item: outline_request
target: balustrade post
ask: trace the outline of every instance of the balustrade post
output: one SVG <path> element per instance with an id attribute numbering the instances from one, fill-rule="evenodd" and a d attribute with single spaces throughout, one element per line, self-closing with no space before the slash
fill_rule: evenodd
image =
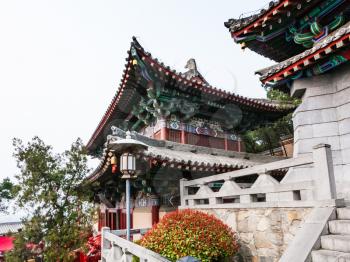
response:
<path id="1" fill-rule="evenodd" d="M 313 178 L 315 185 L 315 195 L 317 200 L 325 200 L 336 199 L 337 197 L 335 180 L 333 166 L 332 154 L 331 150 L 331 146 L 327 144 L 320 144 L 313 147 L 314 151 L 313 150 L 314 169 Z"/>
<path id="2" fill-rule="evenodd" d="M 185 196 L 188 196 L 188 189 L 184 184 L 186 180 L 187 182 L 187 179 L 183 178 L 181 179 L 180 180 L 180 194 L 181 206 L 186 206 Z"/>
<path id="3" fill-rule="evenodd" d="M 123 257 L 122 261 L 125 262 L 132 262 L 133 258 L 133 256 L 126 248 L 124 249 L 123 250 Z"/>
<path id="4" fill-rule="evenodd" d="M 101 248 L 102 262 L 105 262 L 105 256 L 107 255 L 106 252 L 109 248 L 110 250 L 110 240 L 109 242 L 106 238 L 106 233 L 111 231 L 109 227 L 103 227 L 101 230 L 101 237 L 102 239 L 101 244 Z"/>

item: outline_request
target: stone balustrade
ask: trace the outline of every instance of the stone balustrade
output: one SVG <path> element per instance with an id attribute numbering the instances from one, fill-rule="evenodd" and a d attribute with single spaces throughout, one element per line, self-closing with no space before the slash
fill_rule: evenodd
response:
<path id="1" fill-rule="evenodd" d="M 133 257 L 134 256 L 138 257 L 140 262 L 168 262 L 170 261 L 156 253 L 132 242 L 128 241 L 120 236 L 125 235 L 127 231 L 123 230 L 114 230 L 112 231 L 107 227 L 102 228 L 101 255 L 101 262 L 131 262 Z M 131 235 L 136 234 L 141 234 L 145 233 L 149 229 L 131 229 Z"/>
<path id="2" fill-rule="evenodd" d="M 197 208 L 201 209 L 216 208 L 249 208 L 272 207 L 306 207 L 329 206 L 336 206 L 342 201 L 336 199 L 336 191 L 332 160 L 332 153 L 329 145 L 321 144 L 314 147 L 313 153 L 290 159 L 270 163 L 236 171 L 211 176 L 192 180 L 182 179 L 180 182 L 181 208 Z M 304 181 L 298 179 L 294 182 L 283 183 L 283 180 L 280 182 L 271 175 L 272 171 L 289 169 L 304 166 L 312 167 L 312 179 Z M 249 188 L 236 181 L 243 178 L 247 178 L 254 179 Z M 220 189 L 216 193 L 208 185 L 219 182 L 223 183 Z"/>

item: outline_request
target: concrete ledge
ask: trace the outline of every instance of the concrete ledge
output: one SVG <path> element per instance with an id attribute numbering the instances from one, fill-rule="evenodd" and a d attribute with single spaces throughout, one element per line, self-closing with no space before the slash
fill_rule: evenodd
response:
<path id="1" fill-rule="evenodd" d="M 204 204 L 200 205 L 179 206 L 178 209 L 239 209 L 262 208 L 278 208 L 311 207 L 321 208 L 328 207 L 326 208 L 345 207 L 344 199 L 331 199 L 333 200 L 311 201 L 286 201 L 264 202 L 242 203 L 215 204 L 217 205 Z"/>

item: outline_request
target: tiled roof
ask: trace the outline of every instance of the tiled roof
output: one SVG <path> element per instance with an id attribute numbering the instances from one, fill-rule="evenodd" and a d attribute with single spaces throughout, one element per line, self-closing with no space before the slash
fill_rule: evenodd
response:
<path id="1" fill-rule="evenodd" d="M 301 53 L 282 62 L 272 66 L 260 70 L 255 73 L 260 74 L 260 80 L 264 82 L 276 78 L 283 78 L 312 65 L 322 58 L 341 49 L 346 45 L 350 44 L 349 38 L 350 36 L 350 22 L 349 22 L 343 26 L 329 35 L 309 49 Z"/>
<path id="2" fill-rule="evenodd" d="M 259 10 L 254 14 L 249 16 L 243 17 L 241 17 L 237 19 L 230 19 L 226 22 L 223 24 L 228 28 L 229 28 L 231 32 L 236 32 L 240 30 L 258 20 L 269 14 L 269 13 L 274 11 L 272 10 L 285 2 L 288 2 L 288 0 L 277 0 L 275 1 L 270 1 L 266 7 Z"/>
<path id="3" fill-rule="evenodd" d="M 138 156 L 148 161 L 156 161 L 162 163 L 163 166 L 169 166 L 175 168 L 194 170 L 214 170 L 222 172 L 245 168 L 265 163 L 273 162 L 284 159 L 280 157 L 266 156 L 258 154 L 254 154 L 241 152 L 227 151 L 219 149 L 209 148 L 195 145 L 181 144 L 174 142 L 157 140 L 143 136 L 135 132 L 132 132 L 132 137 L 148 145 L 148 149 Z M 109 160 L 108 152 L 113 149 L 113 145 L 107 145 L 104 150 L 104 155 L 100 164 L 88 178 L 91 181 L 95 181 L 106 172 L 109 167 Z M 124 133 L 121 129 L 120 134 L 116 139 L 121 139 L 125 137 Z"/>
<path id="4" fill-rule="evenodd" d="M 4 235 L 10 232 L 12 233 L 16 233 L 17 232 L 23 227 L 23 223 L 21 222 L 9 222 L 7 223 L 0 223 L 0 235 Z"/>
<path id="5" fill-rule="evenodd" d="M 258 109 L 270 111 L 286 111 L 281 104 L 277 104 L 268 100 L 264 100 L 252 98 L 244 97 L 239 95 L 210 85 L 203 81 L 197 79 L 189 80 L 185 78 L 184 74 L 173 69 L 161 62 L 156 58 L 152 57 L 151 53 L 145 51 L 142 46 L 141 46 L 134 37 L 133 42 L 136 48 L 144 55 L 143 59 L 148 61 L 153 67 L 159 71 L 165 71 L 167 75 L 172 75 L 172 78 L 178 81 L 188 85 L 189 89 L 190 88 L 198 89 L 204 93 L 212 94 L 212 95 L 227 99 L 238 104 L 256 108 Z M 286 109 L 290 109 L 288 105 Z"/>
<path id="6" fill-rule="evenodd" d="M 248 107 L 253 109 L 270 112 L 283 112 L 288 111 L 292 108 L 287 105 L 280 105 L 266 100 L 262 101 L 262 100 L 244 97 L 212 86 L 196 77 L 193 79 L 187 79 L 184 73 L 178 72 L 161 62 L 156 58 L 152 57 L 151 53 L 145 51 L 134 37 L 131 46 L 135 48 L 138 52 L 143 61 L 147 63 L 156 70 L 165 74 L 165 76 L 170 78 L 180 84 L 185 86 L 190 89 L 196 89 L 202 92 L 216 97 L 220 99 L 225 99 L 236 104 Z M 126 61 L 125 68 L 119 88 L 116 93 L 102 118 L 87 145 L 88 150 L 101 133 L 106 124 L 110 121 L 113 114 L 117 108 L 117 106 L 123 94 L 130 77 L 130 73 L 133 69 L 132 58 L 129 51 L 129 55 Z"/>

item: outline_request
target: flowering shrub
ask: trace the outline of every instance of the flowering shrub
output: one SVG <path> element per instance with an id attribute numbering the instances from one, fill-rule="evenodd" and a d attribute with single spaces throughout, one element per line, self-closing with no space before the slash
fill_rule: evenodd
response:
<path id="1" fill-rule="evenodd" d="M 233 256 L 239 248 L 233 231 L 226 225 L 212 215 L 209 215 L 202 212 L 189 210 L 183 210 L 170 213 L 164 216 L 159 223 L 154 226 L 140 241 L 140 245 L 152 250 L 172 261 L 175 261 L 180 258 L 187 256 L 191 256 L 199 259 L 202 261 L 214 261 Z"/>
<path id="2" fill-rule="evenodd" d="M 85 247 L 76 251 L 76 258 L 73 262 L 97 262 L 101 260 L 101 236 L 100 234 L 98 235 L 89 237 Z M 83 250 L 87 250 L 87 253 L 84 253 Z"/>
<path id="3" fill-rule="evenodd" d="M 88 238 L 88 242 L 87 245 L 89 249 L 87 255 L 87 261 L 90 262 L 96 262 L 100 260 L 101 258 L 101 235 L 97 235 L 97 236 Z"/>

